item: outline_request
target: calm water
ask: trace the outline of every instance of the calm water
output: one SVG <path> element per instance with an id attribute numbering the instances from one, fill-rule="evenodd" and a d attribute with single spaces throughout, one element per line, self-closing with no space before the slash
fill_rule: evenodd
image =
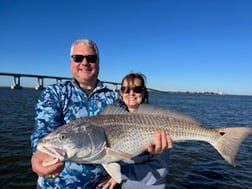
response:
<path id="1" fill-rule="evenodd" d="M 226 163 L 213 147 L 206 143 L 194 141 L 190 142 L 176 143 L 171 151 L 171 155 L 170 162 L 171 162 L 169 174 L 167 181 L 169 189 L 200 189 L 204 188 L 227 189 L 252 189 L 252 134 L 244 142 L 241 146 L 236 158 L 237 162 L 236 167 L 232 167 Z M 35 188 L 36 180 L 36 175 L 31 171 L 30 162 L 31 151 L 30 146 L 30 135 L 32 131 L 34 123 L 34 106 L 40 92 L 32 89 L 13 90 L 0 88 L 0 179 L 0 189 L 28 189 Z M 252 125 L 252 97 L 244 96 L 219 96 L 181 95 L 158 93 L 150 93 L 150 100 L 151 103 L 176 110 L 194 116 L 207 127 L 243 126 Z"/>

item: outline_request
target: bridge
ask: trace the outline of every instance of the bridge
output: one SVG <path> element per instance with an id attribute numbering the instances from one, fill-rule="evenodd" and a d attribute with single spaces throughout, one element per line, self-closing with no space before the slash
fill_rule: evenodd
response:
<path id="1" fill-rule="evenodd" d="M 35 78 L 37 79 L 37 83 L 35 87 L 33 87 L 37 90 L 43 89 L 44 87 L 44 80 L 47 79 L 55 79 L 57 83 L 62 81 L 63 80 L 70 80 L 73 78 L 65 77 L 58 77 L 54 76 L 40 75 L 27 74 L 15 73 L 4 73 L 0 72 L 0 76 L 9 76 L 13 77 L 13 82 L 11 86 L 9 87 L 12 89 L 22 89 L 21 81 L 21 77 Z M 118 89 L 118 86 L 120 86 L 120 83 L 107 81 L 102 81 L 106 84 L 108 84 L 112 85 L 114 90 Z"/>

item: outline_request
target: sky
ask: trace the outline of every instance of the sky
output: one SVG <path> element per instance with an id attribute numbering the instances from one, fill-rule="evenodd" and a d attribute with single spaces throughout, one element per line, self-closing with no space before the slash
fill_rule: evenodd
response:
<path id="1" fill-rule="evenodd" d="M 69 51 L 73 40 L 86 38 L 94 40 L 98 45 L 100 52 L 100 67 L 99 80 L 118 82 L 127 74 L 131 72 L 142 72 L 147 78 L 147 87 L 164 91 L 221 92 L 227 94 L 252 95 L 252 1 L 248 0 L 111 0 L 63 0 L 59 1 L 47 0 L 0 0 L 0 72 L 31 74 L 67 77 L 71 77 Z M 13 78 L 6 76 L 0 76 L 0 86 L 11 85 Z M 21 79 L 21 85 L 36 85 L 35 79 Z"/>

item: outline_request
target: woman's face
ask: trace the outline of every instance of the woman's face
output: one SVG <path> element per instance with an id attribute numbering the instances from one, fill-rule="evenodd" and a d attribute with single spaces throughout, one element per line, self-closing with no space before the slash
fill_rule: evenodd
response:
<path id="1" fill-rule="evenodd" d="M 129 111 L 132 112 L 136 110 L 142 102 L 144 97 L 144 88 L 143 88 L 141 80 L 137 78 L 135 78 L 133 84 L 130 85 L 127 80 L 124 80 L 122 84 L 122 89 L 120 92 L 120 93 L 122 97 L 123 102 L 127 105 Z"/>

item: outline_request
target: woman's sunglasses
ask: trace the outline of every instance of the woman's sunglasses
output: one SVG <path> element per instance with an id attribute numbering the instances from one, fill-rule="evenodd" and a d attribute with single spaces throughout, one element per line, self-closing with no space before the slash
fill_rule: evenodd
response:
<path id="1" fill-rule="evenodd" d="M 134 93 L 140 93 L 144 91 L 144 87 L 140 86 L 136 86 L 131 88 L 129 87 L 124 87 L 122 85 L 121 89 L 121 92 L 124 93 L 129 93 L 131 89 L 132 90 L 133 90 Z"/>
<path id="2" fill-rule="evenodd" d="M 79 63 L 81 63 L 83 61 L 84 57 L 88 63 L 95 63 L 97 59 L 97 55 L 85 55 L 87 56 L 81 55 L 73 55 L 71 56 L 74 61 L 74 62 Z"/>

